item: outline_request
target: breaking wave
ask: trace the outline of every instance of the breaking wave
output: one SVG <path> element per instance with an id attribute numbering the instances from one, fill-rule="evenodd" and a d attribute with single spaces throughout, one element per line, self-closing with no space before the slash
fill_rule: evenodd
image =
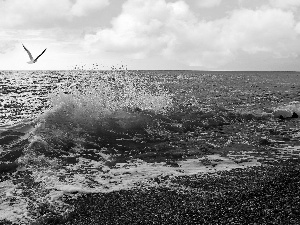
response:
<path id="1" fill-rule="evenodd" d="M 142 78 L 132 73 L 125 71 L 116 71 L 111 73 L 102 75 L 96 74 L 92 76 L 83 76 L 75 81 L 72 77 L 66 82 L 49 95 L 50 108 L 37 118 L 38 127 L 34 133 L 38 135 L 45 141 L 53 147 L 66 149 L 82 143 L 83 139 L 91 141 L 91 139 L 101 145 L 106 139 L 127 138 L 133 138 L 137 135 L 145 135 L 151 126 L 155 125 L 156 118 L 163 116 L 172 106 L 172 95 L 162 88 L 154 81 L 147 78 Z"/>
<path id="2" fill-rule="evenodd" d="M 273 136 L 278 134 L 278 127 L 283 121 L 277 119 L 275 113 L 279 111 L 288 112 L 288 116 L 299 112 L 299 103 L 294 102 L 284 105 L 273 97 L 268 104 L 262 104 L 269 99 L 269 94 L 260 96 L 254 91 L 245 91 L 244 88 L 237 89 L 240 85 L 235 78 L 229 80 L 227 74 L 222 81 L 219 76 L 196 74 L 181 75 L 182 72 L 174 72 L 112 71 L 85 71 L 54 71 L 32 74 L 21 73 L 22 77 L 12 81 L 13 87 L 5 80 L 4 88 L 7 100 L 0 108 L 1 112 L 14 112 L 20 116 L 16 121 L 11 115 L 1 117 L 6 121 L 12 119 L 10 124 L 0 124 L 0 171 L 4 176 L 0 177 L 1 198 L 5 207 L 0 208 L 0 219 L 6 218 L 12 221 L 31 221 L 54 214 L 64 214 L 67 210 L 72 210 L 72 206 L 65 204 L 63 200 L 66 193 L 89 192 L 104 192 L 133 187 L 143 184 L 155 185 L 152 179 L 163 174 L 178 176 L 218 170 L 261 165 L 251 154 L 254 149 L 278 144 Z M 228 151 L 242 151 L 242 157 L 248 150 L 247 161 L 225 158 L 219 154 L 232 154 Z M 14 93 L 14 98 L 22 100 L 22 108 L 10 103 L 10 93 Z M 222 162 L 226 166 L 215 166 L 215 161 Z M 18 80 L 25 83 L 21 90 Z M 259 140 L 267 135 L 272 139 Z M 213 164 L 208 166 L 204 163 L 208 160 Z M 237 82 L 236 86 L 231 86 L 233 81 Z M 12 210 L 18 205 L 19 211 Z M 297 139 L 299 133 L 293 134 Z M 30 105 L 33 99 L 38 100 Z M 35 96 L 27 96 L 32 92 Z M 19 201 L 14 203 L 14 197 Z"/>
<path id="3" fill-rule="evenodd" d="M 287 118 L 296 117 L 297 119 L 300 115 L 300 102 L 298 101 L 294 101 L 280 106 L 279 105 L 276 109 L 275 107 L 273 114 L 274 114 L 274 117 Z"/>

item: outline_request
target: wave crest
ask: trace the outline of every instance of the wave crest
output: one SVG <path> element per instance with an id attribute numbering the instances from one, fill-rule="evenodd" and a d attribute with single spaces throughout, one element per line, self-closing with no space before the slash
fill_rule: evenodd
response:
<path id="1" fill-rule="evenodd" d="M 97 139 L 131 137 L 136 134 L 142 134 L 147 133 L 147 129 L 154 123 L 154 117 L 165 114 L 172 106 L 172 95 L 162 88 L 152 79 L 138 76 L 132 72 L 122 71 L 112 71 L 114 72 L 103 74 L 84 74 L 79 78 L 70 77 L 67 82 L 62 85 L 49 95 L 51 108 L 37 119 L 42 123 L 36 131 L 36 134 L 41 136 L 47 143 L 58 149 L 64 149 L 72 147 L 77 144 L 84 142 L 92 136 Z"/>

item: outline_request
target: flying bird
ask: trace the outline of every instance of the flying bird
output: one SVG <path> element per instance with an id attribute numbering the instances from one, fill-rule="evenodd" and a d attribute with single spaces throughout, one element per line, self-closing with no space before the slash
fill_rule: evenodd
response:
<path id="1" fill-rule="evenodd" d="M 36 63 L 39 57 L 45 52 L 47 48 L 43 50 L 43 52 L 34 59 L 33 59 L 32 55 L 28 49 L 27 49 L 22 43 L 23 47 L 27 53 L 30 59 L 30 61 L 26 63 L 31 64 Z"/>

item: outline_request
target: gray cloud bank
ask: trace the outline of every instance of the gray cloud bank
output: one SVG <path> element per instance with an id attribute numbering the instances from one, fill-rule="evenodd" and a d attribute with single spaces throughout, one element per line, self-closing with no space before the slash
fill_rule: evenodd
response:
<path id="1" fill-rule="evenodd" d="M 269 0 L 259 7 L 254 9 L 240 8 L 233 9 L 222 18 L 211 20 L 205 20 L 199 17 L 196 9 L 191 8 L 188 1 L 146 0 L 129 0 L 122 2 L 122 9 L 119 15 L 113 18 L 104 26 L 97 25 L 96 17 L 111 4 L 108 0 L 10 0 L 0 2 L 0 12 L 1 16 L 0 27 L 9 30 L 17 30 L 27 36 L 37 30 L 44 34 L 53 32 L 50 36 L 53 40 L 76 39 L 85 50 L 96 52 L 113 52 L 134 59 L 143 59 L 158 56 L 171 60 L 182 62 L 190 66 L 198 66 L 206 68 L 216 68 L 238 59 L 240 54 L 245 55 L 266 54 L 271 58 L 297 58 L 300 53 L 300 21 L 298 16 L 300 1 L 292 0 Z M 208 8 L 219 7 L 226 1 L 216 0 L 212 1 L 200 0 L 197 5 L 201 8 Z M 0 35 L 0 47 L 4 49 L 11 49 L 7 46 L 14 44 Z M 6 50 L 1 50 L 2 54 Z"/>

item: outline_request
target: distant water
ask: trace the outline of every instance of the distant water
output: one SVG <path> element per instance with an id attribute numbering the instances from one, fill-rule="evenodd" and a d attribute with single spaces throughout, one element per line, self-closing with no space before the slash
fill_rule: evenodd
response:
<path id="1" fill-rule="evenodd" d="M 154 178 L 165 176 L 175 176 L 235 168 L 245 168 L 249 166 L 257 166 L 286 157 L 299 157 L 300 133 L 298 114 L 300 117 L 300 72 L 214 72 L 192 71 L 96 71 L 75 70 L 71 71 L 0 71 L 0 191 L 0 218 L 24 223 L 42 216 L 38 209 L 46 204 L 61 213 L 72 208 L 62 201 L 66 193 L 83 192 L 104 192 L 146 185 L 155 185 Z M 269 149 L 278 149 L 271 153 Z"/>

